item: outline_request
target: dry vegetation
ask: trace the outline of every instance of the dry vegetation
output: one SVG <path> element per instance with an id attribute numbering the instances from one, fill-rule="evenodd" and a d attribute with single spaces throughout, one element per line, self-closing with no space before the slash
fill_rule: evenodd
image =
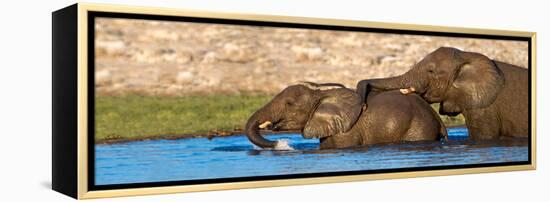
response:
<path id="1" fill-rule="evenodd" d="M 96 84 L 98 95 L 108 95 L 129 94 L 169 96 L 196 94 L 275 93 L 292 83 L 299 81 L 326 82 L 339 82 L 353 88 L 360 79 L 394 76 L 405 72 L 409 67 L 428 53 L 441 46 L 450 46 L 469 51 L 480 52 L 492 58 L 521 66 L 527 67 L 527 42 L 404 35 L 278 28 L 156 21 L 111 19 L 98 19 L 96 25 Z"/>

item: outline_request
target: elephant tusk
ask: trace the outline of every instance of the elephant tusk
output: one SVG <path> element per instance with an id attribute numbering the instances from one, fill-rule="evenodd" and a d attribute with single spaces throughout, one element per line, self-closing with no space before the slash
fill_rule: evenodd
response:
<path id="1" fill-rule="evenodd" d="M 260 129 L 262 129 L 266 128 L 271 125 L 272 125 L 272 122 L 268 121 L 265 122 L 260 125 L 259 126 Z"/>
<path id="2" fill-rule="evenodd" d="M 417 90 L 413 87 L 408 87 L 410 88 L 400 89 L 400 92 L 403 94 L 408 94 L 413 93 Z"/>

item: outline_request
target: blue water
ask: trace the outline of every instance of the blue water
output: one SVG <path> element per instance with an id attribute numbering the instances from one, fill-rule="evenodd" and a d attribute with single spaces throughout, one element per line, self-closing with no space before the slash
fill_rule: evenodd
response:
<path id="1" fill-rule="evenodd" d="M 524 161 L 528 161 L 528 153 L 527 140 L 502 140 L 486 142 L 475 142 L 467 140 L 467 128 L 449 128 L 450 141 L 444 142 L 420 142 L 370 146 L 350 149 L 326 150 L 318 150 L 318 139 L 304 139 L 298 134 L 283 134 L 264 136 L 269 139 L 287 139 L 291 147 L 295 149 L 290 151 L 263 150 L 253 146 L 245 136 L 218 137 L 211 140 L 204 138 L 191 138 L 175 140 L 158 140 L 140 141 L 116 144 L 108 144 L 96 145 L 95 178 L 96 185 L 170 181 L 255 176 L 364 170 L 434 166 Z"/>

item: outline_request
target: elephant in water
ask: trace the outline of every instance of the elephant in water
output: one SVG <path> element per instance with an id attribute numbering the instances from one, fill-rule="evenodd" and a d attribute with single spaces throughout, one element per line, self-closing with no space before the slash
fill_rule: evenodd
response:
<path id="1" fill-rule="evenodd" d="M 486 56 L 478 53 L 462 51 L 454 48 L 442 47 L 429 54 L 416 64 L 407 72 L 399 76 L 388 78 L 362 80 L 357 85 L 357 90 L 360 95 L 365 96 L 369 93 L 368 86 L 374 91 L 389 91 L 399 89 L 404 93 L 416 93 L 429 103 L 440 103 L 439 114 L 455 116 L 461 113 L 464 115 L 470 138 L 475 140 L 494 139 L 502 136 L 515 137 L 527 137 L 529 132 L 529 87 L 528 69 L 490 59 Z"/>
<path id="2" fill-rule="evenodd" d="M 368 95 L 367 103 L 363 102 L 360 95 L 354 90 L 346 88 L 340 84 L 318 84 L 307 82 L 301 84 L 293 85 L 286 88 L 264 106 L 251 115 L 245 126 L 245 132 L 249 140 L 254 144 L 263 148 L 277 148 L 280 141 L 270 141 L 260 135 L 260 129 L 283 130 L 300 130 L 304 138 L 320 138 L 320 149 L 341 148 L 382 143 L 392 143 L 406 141 L 413 141 L 438 140 L 442 138 L 447 138 L 447 132 L 437 113 L 422 98 L 415 94 L 405 95 L 397 91 L 384 92 L 375 94 L 374 92 Z"/>

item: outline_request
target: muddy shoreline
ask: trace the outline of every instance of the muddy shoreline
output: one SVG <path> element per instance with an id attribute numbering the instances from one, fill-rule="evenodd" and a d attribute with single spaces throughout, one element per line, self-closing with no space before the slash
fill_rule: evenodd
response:
<path id="1" fill-rule="evenodd" d="M 112 144 L 125 143 L 137 141 L 158 140 L 174 140 L 190 138 L 207 138 L 210 140 L 219 137 L 224 137 L 240 135 L 244 135 L 244 131 L 240 130 L 234 131 L 216 131 L 216 133 L 198 134 L 186 134 L 164 135 L 153 135 L 148 137 L 128 138 L 117 138 L 109 139 L 95 140 L 95 144 Z M 262 135 L 270 135 L 288 133 L 300 133 L 302 132 L 297 130 L 283 131 L 275 131 L 263 130 L 259 132 Z"/>

